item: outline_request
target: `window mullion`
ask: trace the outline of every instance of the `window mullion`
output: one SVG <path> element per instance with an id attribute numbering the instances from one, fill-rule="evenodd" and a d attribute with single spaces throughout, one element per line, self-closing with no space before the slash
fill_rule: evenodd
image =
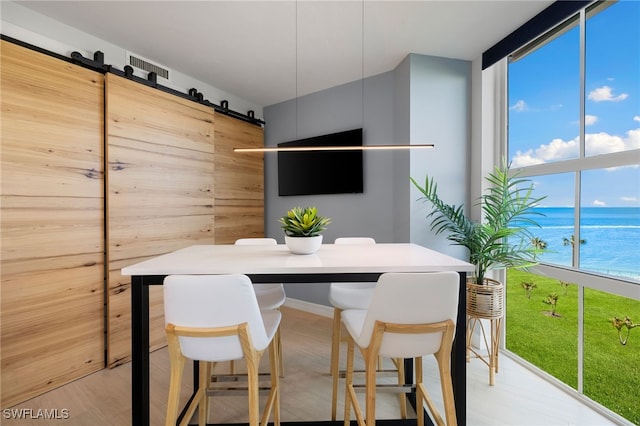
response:
<path id="1" fill-rule="evenodd" d="M 579 107 L 579 130 L 580 150 L 579 157 L 581 160 L 585 158 L 586 146 L 585 127 L 586 115 L 586 9 L 581 9 L 579 23 L 579 45 L 580 51 L 579 58 L 579 82 L 580 88 L 579 92 L 580 96 Z M 577 379 L 577 389 L 579 393 L 583 394 L 584 370 L 584 286 L 578 285 L 578 328 Z M 576 174 L 575 220 L 574 226 L 573 263 L 575 267 L 580 268 L 580 258 L 581 224 L 580 220 L 582 203 L 581 202 L 581 190 L 582 174 L 579 170 Z"/>

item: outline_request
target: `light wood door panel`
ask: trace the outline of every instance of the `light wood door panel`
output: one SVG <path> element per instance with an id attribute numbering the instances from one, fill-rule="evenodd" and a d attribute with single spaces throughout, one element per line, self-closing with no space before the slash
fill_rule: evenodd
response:
<path id="1" fill-rule="evenodd" d="M 263 154 L 252 153 L 248 154 L 241 154 L 233 152 L 233 148 L 264 147 L 264 135 L 261 127 L 235 119 L 231 117 L 216 113 L 215 118 L 215 176 L 216 180 L 215 195 L 215 227 L 216 243 L 221 244 L 232 244 L 237 238 L 260 237 L 264 236 L 264 167 Z"/>
<path id="2" fill-rule="evenodd" d="M 3 229 L 2 260 L 6 261 L 33 258 L 55 258 L 72 254 L 95 253 L 99 255 L 99 261 L 103 264 L 103 239 L 101 234 L 103 225 L 103 198 L 36 196 L 2 195 L 2 220 L 5 225 Z M 9 186 L 17 187 L 17 185 L 3 185 L 3 189 Z M 3 174 L 7 171 L 3 169 Z"/>
<path id="3" fill-rule="evenodd" d="M 120 269 L 129 264 L 194 244 L 215 244 L 214 227 L 214 114 L 210 108 L 114 75 L 107 75 L 107 231 L 108 263 L 108 364 L 113 367 L 130 359 L 131 335 L 130 325 L 131 311 L 130 277 L 121 276 Z M 152 349 L 165 345 L 163 310 L 161 287 L 153 287 L 150 293 L 150 344 Z"/>
<path id="4" fill-rule="evenodd" d="M 262 204 L 254 206 L 245 204 L 233 206 L 235 205 L 226 206 L 217 204 L 215 211 L 215 229 L 216 241 L 222 244 L 231 244 L 240 238 L 259 238 L 264 236 L 264 208 Z"/>
<path id="5" fill-rule="evenodd" d="M 2 40 L 1 105 L 1 192 L 2 198 L 0 236 L 2 243 L 0 266 L 2 271 L 1 292 L 1 407 L 8 407 L 103 368 L 104 364 L 104 266 L 103 115 L 104 77 L 100 74 Z"/>

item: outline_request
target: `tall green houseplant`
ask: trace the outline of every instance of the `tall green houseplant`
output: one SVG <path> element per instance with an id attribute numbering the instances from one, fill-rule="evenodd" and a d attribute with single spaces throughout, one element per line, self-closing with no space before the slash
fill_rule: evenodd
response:
<path id="1" fill-rule="evenodd" d="M 528 228 L 540 226 L 535 220 L 535 216 L 543 214 L 532 209 L 546 197 L 533 197 L 533 183 L 529 180 L 510 173 L 509 166 L 497 167 L 485 178 L 490 185 L 486 192 L 477 199 L 483 214 L 482 222 L 474 222 L 465 216 L 462 205 L 447 204 L 439 197 L 437 183 L 427 175 L 423 187 L 414 179 L 410 177 L 411 181 L 422 194 L 421 200 L 430 202 L 433 208 L 427 216 L 431 221 L 431 230 L 437 234 L 446 233 L 446 238 L 454 244 L 466 247 L 469 251 L 470 263 L 474 264 L 476 268 L 473 278 L 476 284 L 482 285 L 488 270 L 498 268 L 523 268 L 537 264 L 537 256 L 544 251 L 540 246 L 532 244 L 533 236 Z"/>

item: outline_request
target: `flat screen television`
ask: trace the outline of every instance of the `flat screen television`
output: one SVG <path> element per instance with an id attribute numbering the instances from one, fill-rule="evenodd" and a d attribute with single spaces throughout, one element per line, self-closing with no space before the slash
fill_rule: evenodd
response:
<path id="1" fill-rule="evenodd" d="M 278 187 L 280 196 L 353 193 L 363 193 L 363 150 L 346 150 L 344 151 L 308 151 L 278 152 Z M 363 130 L 360 128 L 352 130 L 335 133 L 278 144 L 278 147 L 308 147 L 331 146 L 362 146 L 363 136 Z"/>

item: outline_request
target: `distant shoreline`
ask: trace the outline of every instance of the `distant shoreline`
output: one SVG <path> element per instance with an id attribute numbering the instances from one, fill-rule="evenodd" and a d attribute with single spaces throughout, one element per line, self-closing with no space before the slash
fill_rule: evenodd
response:
<path id="1" fill-rule="evenodd" d="M 640 280 L 640 207 L 624 207 L 592 206 L 580 208 L 580 245 L 580 268 L 587 271 Z M 539 260 L 543 263 L 572 266 L 572 243 L 574 235 L 575 207 L 558 207 L 546 206 L 533 209 L 540 214 L 531 216 L 541 227 L 528 227 L 532 235 L 546 243 L 548 252 L 544 253 Z"/>

